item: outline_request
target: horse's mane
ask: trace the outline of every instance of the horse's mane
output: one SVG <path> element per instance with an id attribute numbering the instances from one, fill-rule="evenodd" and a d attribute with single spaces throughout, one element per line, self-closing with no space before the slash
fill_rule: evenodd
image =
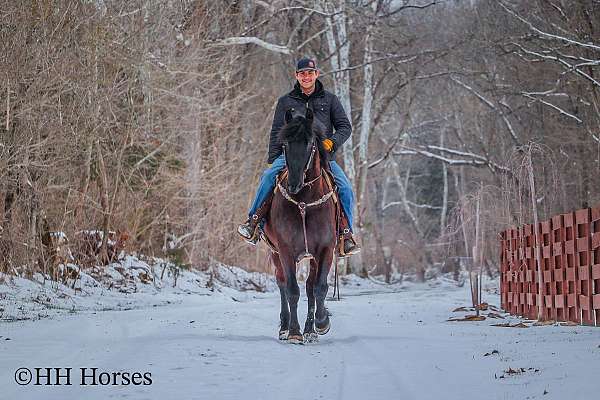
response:
<path id="1" fill-rule="evenodd" d="M 322 169 L 323 168 L 329 169 L 329 160 L 330 154 L 323 146 L 322 142 L 325 138 L 324 127 L 322 123 L 316 119 L 313 120 L 312 131 L 310 130 L 305 118 L 299 117 L 293 119 L 282 127 L 279 134 L 278 139 L 280 143 L 304 141 L 310 142 L 315 136 L 320 157 Z"/>

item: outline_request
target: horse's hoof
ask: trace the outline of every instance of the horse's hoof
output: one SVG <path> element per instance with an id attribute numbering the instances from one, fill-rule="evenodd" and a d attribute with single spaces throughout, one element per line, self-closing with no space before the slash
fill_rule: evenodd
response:
<path id="1" fill-rule="evenodd" d="M 298 335 L 294 334 L 292 335 L 288 335 L 288 340 L 287 338 L 288 343 L 293 344 L 302 344 L 304 343 L 302 335 Z"/>
<path id="2" fill-rule="evenodd" d="M 282 330 L 280 331 L 279 332 L 279 340 L 288 340 L 289 330 Z"/>
<path id="3" fill-rule="evenodd" d="M 315 324 L 315 330 L 318 335 L 324 335 L 328 333 L 330 329 L 331 325 L 329 321 L 327 321 L 327 325 L 321 328 L 316 325 L 318 324 Z"/>
<path id="4" fill-rule="evenodd" d="M 304 342 L 307 343 L 315 343 L 319 341 L 319 337 L 318 337 L 317 333 L 313 332 L 307 332 L 309 333 L 304 333 L 303 338 L 304 336 Z"/>

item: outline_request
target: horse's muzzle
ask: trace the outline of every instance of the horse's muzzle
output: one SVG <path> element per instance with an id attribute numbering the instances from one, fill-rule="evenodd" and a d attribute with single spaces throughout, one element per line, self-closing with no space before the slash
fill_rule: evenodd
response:
<path id="1" fill-rule="evenodd" d="M 289 193 L 294 195 L 296 194 L 302 189 L 303 185 L 301 182 L 297 185 L 288 185 L 288 189 L 287 187 Z"/>

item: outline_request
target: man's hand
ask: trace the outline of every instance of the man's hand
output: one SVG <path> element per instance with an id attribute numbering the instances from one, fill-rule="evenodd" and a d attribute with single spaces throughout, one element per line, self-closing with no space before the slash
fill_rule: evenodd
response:
<path id="1" fill-rule="evenodd" d="M 322 141 L 323 147 L 329 152 L 331 152 L 333 149 L 333 141 L 330 139 L 326 139 Z"/>
<path id="2" fill-rule="evenodd" d="M 272 163 L 268 163 L 267 166 L 269 168 L 273 167 L 272 166 Z"/>

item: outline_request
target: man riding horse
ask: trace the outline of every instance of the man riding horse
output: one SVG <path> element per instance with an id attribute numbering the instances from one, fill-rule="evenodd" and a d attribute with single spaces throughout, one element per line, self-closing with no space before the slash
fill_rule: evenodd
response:
<path id="1" fill-rule="evenodd" d="M 278 138 L 278 134 L 285 122 L 285 112 L 309 108 L 313 110 L 315 118 L 325 126 L 325 138 L 322 142 L 323 146 L 330 154 L 329 166 L 334 178 L 343 211 L 338 235 L 341 241 L 337 254 L 342 257 L 358 253 L 360 249 L 353 237 L 353 219 L 354 197 L 351 184 L 342 169 L 335 161 L 334 157 L 336 152 L 351 135 L 352 129 L 350 122 L 337 96 L 324 89 L 322 82 L 318 79 L 319 71 L 314 60 L 309 58 L 302 58 L 297 63 L 295 77 L 297 81 L 292 91 L 279 98 L 276 108 L 271 129 L 268 156 L 268 167 L 262 174 L 256 196 L 249 211 L 249 217 L 246 222 L 238 227 L 238 233 L 249 243 L 255 245 L 259 239 L 258 228 L 260 223 L 267 214 L 270 207 L 277 176 L 286 165 L 281 143 Z"/>

